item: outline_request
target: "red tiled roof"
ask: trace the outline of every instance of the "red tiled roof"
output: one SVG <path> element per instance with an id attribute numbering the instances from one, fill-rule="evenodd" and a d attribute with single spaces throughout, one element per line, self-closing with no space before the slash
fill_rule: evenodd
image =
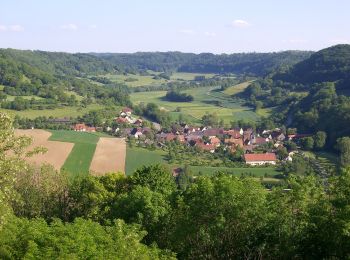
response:
<path id="1" fill-rule="evenodd" d="M 276 155 L 273 153 L 266 153 L 264 154 L 246 154 L 244 155 L 245 161 L 276 161 Z"/>

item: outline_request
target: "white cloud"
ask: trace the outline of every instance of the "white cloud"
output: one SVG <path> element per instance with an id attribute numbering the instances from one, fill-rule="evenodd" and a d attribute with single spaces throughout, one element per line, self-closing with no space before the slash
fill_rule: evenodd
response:
<path id="1" fill-rule="evenodd" d="M 78 30 L 78 26 L 76 24 L 72 24 L 72 23 L 70 24 L 66 24 L 61 26 L 61 29 L 66 30 L 74 31 Z"/>
<path id="2" fill-rule="evenodd" d="M 194 31 L 190 29 L 183 29 L 179 31 L 180 33 L 188 35 L 192 35 L 195 34 L 195 31 Z"/>
<path id="3" fill-rule="evenodd" d="M 242 28 L 249 27 L 251 24 L 248 22 L 244 20 L 238 19 L 236 21 L 235 19 L 232 23 L 232 26 L 238 28 Z"/>
<path id="4" fill-rule="evenodd" d="M 8 25 L 10 26 L 4 25 L 0 25 L 0 32 L 7 32 L 5 31 L 14 32 L 20 32 L 24 30 L 23 26 L 19 25 Z"/>
<path id="5" fill-rule="evenodd" d="M 97 25 L 93 24 L 94 25 L 90 25 L 89 28 L 93 30 L 97 29 Z"/>
<path id="6" fill-rule="evenodd" d="M 212 32 L 204 32 L 204 35 L 208 37 L 215 37 L 216 35 L 216 33 Z"/>

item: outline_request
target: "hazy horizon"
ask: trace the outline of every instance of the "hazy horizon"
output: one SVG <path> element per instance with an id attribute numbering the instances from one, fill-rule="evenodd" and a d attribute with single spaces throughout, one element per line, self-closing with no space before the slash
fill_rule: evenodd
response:
<path id="1" fill-rule="evenodd" d="M 190 53 L 228 53 L 277 52 L 289 50 L 306 50 L 315 51 L 338 44 L 350 43 L 350 33 L 347 28 L 350 24 L 350 17 L 347 12 L 350 8 L 350 1 L 342 0 L 333 1 L 325 0 L 294 1 L 286 3 L 275 0 L 242 2 L 223 0 L 214 2 L 209 0 L 177 1 L 168 2 L 157 0 L 149 1 L 133 0 L 128 2 L 107 0 L 102 1 L 92 0 L 83 0 L 51 2 L 40 0 L 17 0 L 9 1 L 5 0 L 2 4 L 2 14 L 0 18 L 0 48 L 6 48 L 76 53 L 123 53 L 176 51 Z"/>

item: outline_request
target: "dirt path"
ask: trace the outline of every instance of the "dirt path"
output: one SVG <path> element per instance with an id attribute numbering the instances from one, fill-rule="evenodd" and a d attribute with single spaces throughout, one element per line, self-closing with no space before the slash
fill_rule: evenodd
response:
<path id="1" fill-rule="evenodd" d="M 60 170 L 60 169 L 66 160 L 70 153 L 74 145 L 73 143 L 62 142 L 52 141 L 47 141 L 51 135 L 51 133 L 47 131 L 38 129 L 32 130 L 15 130 L 15 133 L 17 136 L 22 135 L 28 136 L 33 138 L 33 143 L 28 149 L 30 150 L 35 147 L 42 146 L 47 148 L 47 152 L 43 154 L 38 154 L 26 159 L 29 162 L 38 165 L 45 163 L 53 165 L 56 170 Z"/>
<path id="2" fill-rule="evenodd" d="M 94 175 L 100 175 L 105 173 L 116 172 L 125 172 L 126 148 L 126 144 L 124 139 L 120 138 L 100 138 L 97 144 L 94 156 L 91 163 L 90 168 Z"/>

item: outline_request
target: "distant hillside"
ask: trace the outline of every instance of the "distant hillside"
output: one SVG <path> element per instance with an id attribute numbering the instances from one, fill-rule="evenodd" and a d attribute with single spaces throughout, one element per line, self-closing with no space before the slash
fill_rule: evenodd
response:
<path id="1" fill-rule="evenodd" d="M 266 53 L 255 53 L 225 54 L 217 55 L 209 53 L 195 54 L 191 53 L 171 52 L 140 52 L 132 54 L 94 53 L 92 54 L 118 66 L 122 66 L 139 70 L 169 71 L 208 73 L 235 73 L 239 74 L 244 73 L 253 74 L 258 76 L 265 75 L 273 71 L 282 67 L 289 67 L 309 57 L 313 52 L 299 51 L 284 51 L 286 52 Z"/>
<path id="2" fill-rule="evenodd" d="M 274 78 L 297 83 L 310 83 L 331 82 L 341 80 L 346 80 L 350 79 L 350 45 L 337 45 L 332 47 L 324 49 L 311 55 L 309 58 L 295 65 L 288 73 L 278 75 Z"/>
<path id="3" fill-rule="evenodd" d="M 118 68 L 110 63 L 104 60 L 98 58 L 94 56 L 87 54 L 73 54 L 58 52 L 32 51 L 26 50 L 4 49 L 0 49 L 0 59 L 5 60 L 19 64 L 27 65 L 35 68 L 35 69 L 57 75 L 73 75 L 78 76 L 83 74 L 92 73 L 98 74 L 101 73 L 111 72 Z"/>

